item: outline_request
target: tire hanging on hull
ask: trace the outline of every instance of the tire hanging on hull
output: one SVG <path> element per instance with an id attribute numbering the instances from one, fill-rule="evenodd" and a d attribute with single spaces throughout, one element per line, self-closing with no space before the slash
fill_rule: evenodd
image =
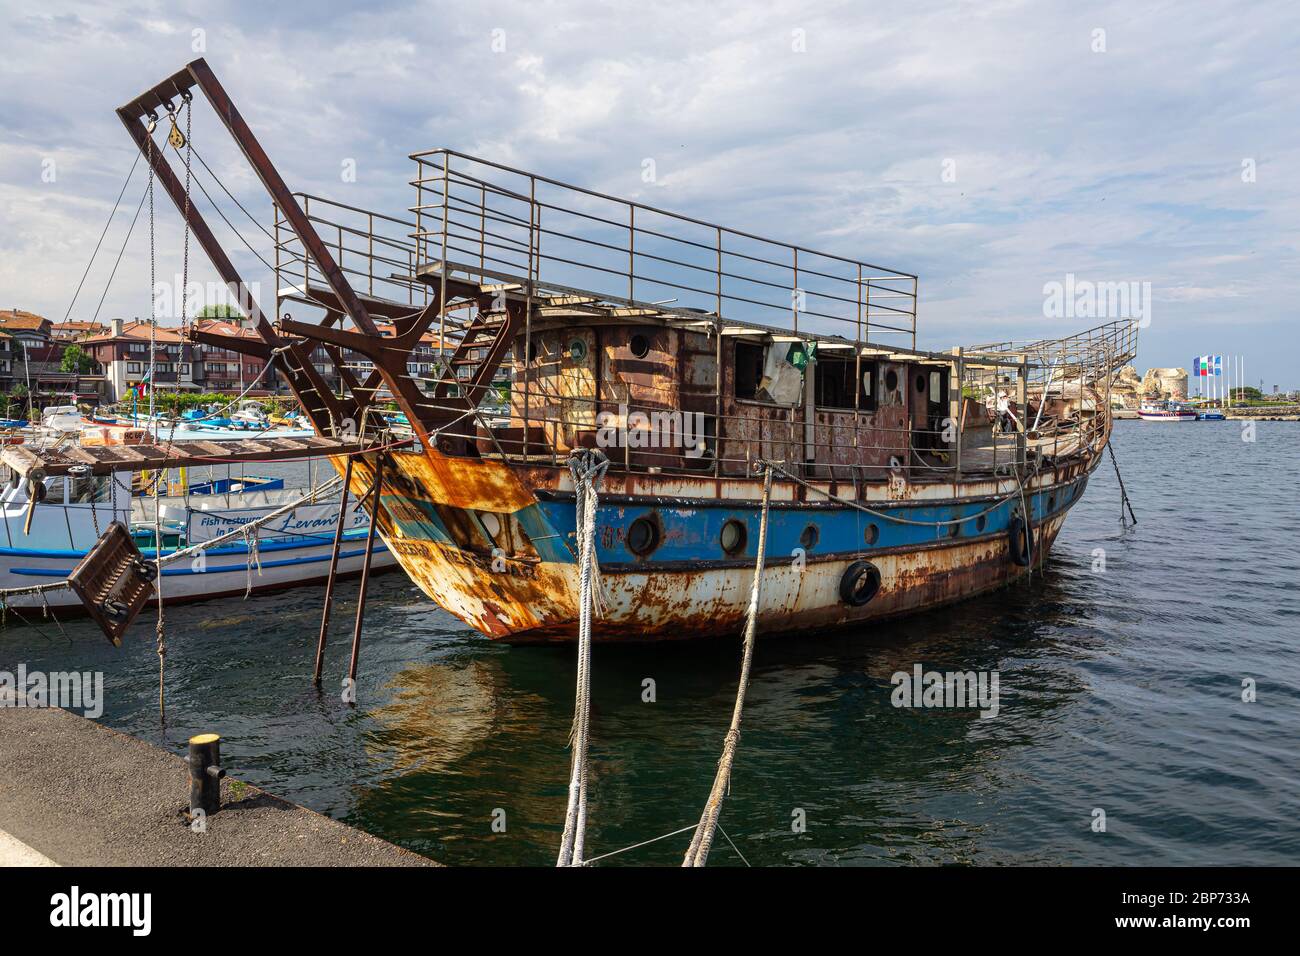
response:
<path id="1" fill-rule="evenodd" d="M 1017 514 L 1011 520 L 1008 527 L 1011 560 L 1018 566 L 1027 567 L 1032 563 L 1034 556 L 1033 532 L 1021 515 Z"/>
<path id="2" fill-rule="evenodd" d="M 839 589 L 841 599 L 850 606 L 855 607 L 865 606 L 878 594 L 881 584 L 881 576 L 878 568 L 868 561 L 858 560 L 849 565 L 842 576 Z"/>

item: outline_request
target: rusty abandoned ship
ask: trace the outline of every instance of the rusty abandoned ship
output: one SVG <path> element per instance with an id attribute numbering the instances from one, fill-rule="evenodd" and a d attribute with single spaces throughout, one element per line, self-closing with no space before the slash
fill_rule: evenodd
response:
<path id="1" fill-rule="evenodd" d="M 571 640 L 578 627 L 579 571 L 572 455 L 595 449 L 606 459 L 595 522 L 602 608 L 596 640 L 660 640 L 738 634 L 744 626 L 758 544 L 764 469 L 773 469 L 759 629 L 766 634 L 832 629 L 935 607 L 1005 586 L 1041 564 L 1106 448 L 1111 428 L 1110 384 L 1135 351 L 1135 325 L 1117 321 L 1070 337 L 929 351 L 917 348 L 917 276 L 707 223 L 442 148 L 415 153 L 411 215 L 396 216 L 290 191 L 206 62 L 198 60 L 117 111 L 204 252 L 247 310 L 262 339 L 242 346 L 274 361 L 317 431 L 316 453 L 330 452 L 352 495 L 364 497 L 385 544 L 428 597 L 485 636 L 511 642 Z M 189 143 L 153 134 L 161 112 L 175 118 L 196 105 L 201 91 L 262 181 L 274 205 L 278 319 L 263 315 L 177 173 Z M 379 411 L 389 401 L 401 412 L 396 425 Z"/>

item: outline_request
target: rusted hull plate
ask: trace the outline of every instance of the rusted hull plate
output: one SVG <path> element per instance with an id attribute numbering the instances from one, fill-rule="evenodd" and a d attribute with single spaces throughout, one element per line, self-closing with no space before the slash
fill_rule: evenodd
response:
<path id="1" fill-rule="evenodd" d="M 528 490 L 517 471 L 497 463 L 478 460 L 471 469 L 436 454 L 398 453 L 387 455 L 378 531 L 411 578 L 435 603 L 487 636 L 512 643 L 567 641 L 575 637 L 577 580 L 571 502 L 545 502 L 546 493 L 564 499 L 563 488 Z M 766 634 L 832 629 L 933 608 L 1005 586 L 1030 570 L 1014 561 L 1006 524 L 1019 498 L 989 512 L 979 533 L 971 521 L 964 536 L 949 539 L 944 529 L 891 525 L 882 533 L 899 536 L 897 545 L 883 538 L 877 547 L 833 547 L 847 523 L 860 535 L 864 522 L 861 512 L 840 508 L 818 510 L 795 500 L 787 486 L 786 501 L 773 513 L 759 627 Z M 603 497 L 598 529 L 606 612 L 594 627 L 597 641 L 678 640 L 740 633 L 753 578 L 753 558 L 670 560 L 674 554 L 695 555 L 712 546 L 711 525 L 739 514 L 756 520 L 755 501 L 718 500 L 673 506 L 673 496 L 646 496 L 617 504 L 613 495 Z M 1048 477 L 1029 498 L 1036 531 L 1035 564 L 1041 564 L 1088 477 L 1083 468 L 1071 467 Z M 659 552 L 665 559 L 641 564 L 611 556 L 623 555 L 626 524 L 649 507 L 665 517 L 669 530 Z M 979 494 L 1006 490 L 989 481 L 989 488 L 963 488 L 963 498 L 943 500 L 900 495 L 920 518 L 986 511 Z M 865 606 L 852 607 L 841 598 L 841 580 L 848 565 L 861 556 L 880 571 L 880 592 Z M 810 515 L 822 522 L 824 554 L 811 549 L 805 562 L 791 558 L 787 545 Z M 371 484 L 372 459 L 357 461 L 352 493 L 362 495 Z M 729 509 L 714 515 L 708 507 Z"/>

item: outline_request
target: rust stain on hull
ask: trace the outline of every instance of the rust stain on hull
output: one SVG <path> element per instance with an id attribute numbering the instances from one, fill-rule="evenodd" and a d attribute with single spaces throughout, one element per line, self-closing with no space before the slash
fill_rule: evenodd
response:
<path id="1" fill-rule="evenodd" d="M 465 463 L 429 453 L 385 453 L 385 502 L 377 518 L 379 533 L 415 583 L 438 605 L 490 638 L 513 643 L 568 642 L 576 636 L 577 565 L 566 557 L 554 560 L 473 550 L 460 543 L 411 536 L 396 500 L 422 502 L 429 506 L 499 512 L 529 507 L 538 500 L 510 468 L 490 462 L 475 463 L 472 480 L 455 481 Z M 759 626 L 763 634 L 783 634 L 840 628 L 936 607 L 1006 586 L 1030 571 L 1012 560 L 1009 539 L 998 536 L 891 554 L 865 554 L 882 573 L 878 595 L 864 607 L 849 607 L 839 597 L 840 578 L 851 558 L 810 563 L 801 571 L 789 564 L 766 569 Z M 651 564 L 644 570 L 602 574 L 606 613 L 594 628 L 597 641 L 679 640 L 740 633 L 753 577 L 753 568 L 660 569 Z M 1038 525 L 1036 566 L 1041 566 L 1065 518 L 1064 510 Z M 352 494 L 364 495 L 373 480 L 373 459 L 355 465 Z"/>

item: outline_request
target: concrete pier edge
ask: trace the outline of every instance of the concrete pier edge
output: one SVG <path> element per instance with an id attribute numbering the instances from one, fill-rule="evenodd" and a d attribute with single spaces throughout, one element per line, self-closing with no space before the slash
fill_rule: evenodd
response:
<path id="1" fill-rule="evenodd" d="M 185 759 L 144 741 L 59 708 L 0 708 L 0 865 L 132 866 L 437 866 L 426 858 L 230 777 L 222 781 L 222 810 L 207 820 L 205 833 L 192 832 L 181 814 L 188 801 L 189 773 Z M 238 742 L 232 740 L 226 761 L 237 765 Z"/>

